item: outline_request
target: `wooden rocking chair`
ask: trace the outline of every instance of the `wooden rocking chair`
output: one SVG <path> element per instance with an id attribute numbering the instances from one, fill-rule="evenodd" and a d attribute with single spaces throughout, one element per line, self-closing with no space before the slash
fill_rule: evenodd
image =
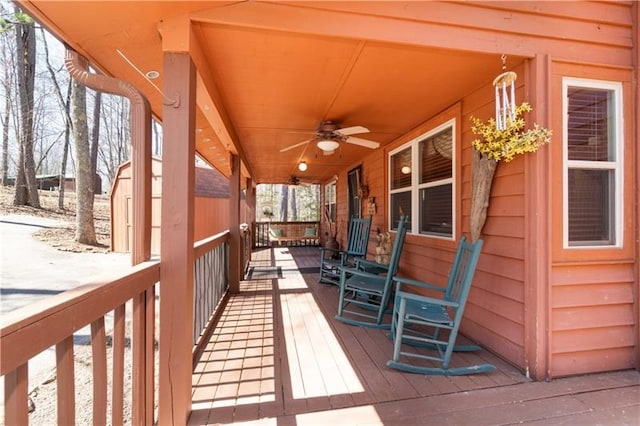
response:
<path id="1" fill-rule="evenodd" d="M 410 279 L 395 277 L 393 281 L 397 283 L 390 335 L 394 341 L 393 359 L 387 362 L 388 367 L 412 373 L 438 375 L 463 375 L 490 372 L 495 370 L 495 365 L 483 364 L 451 368 L 450 363 L 453 351 L 474 351 L 482 349 L 476 345 L 455 346 L 462 317 L 483 242 L 479 240 L 475 243 L 468 243 L 463 236 L 456 253 L 446 288 Z M 400 361 L 400 356 L 433 361 L 439 366 L 424 366 Z M 444 296 L 440 299 L 416 294 L 418 287 L 442 292 Z M 402 344 L 434 350 L 437 354 L 429 355 L 427 350 L 422 352 L 403 350 Z M 408 291 L 413 287 L 413 292 Z"/>
<path id="2" fill-rule="evenodd" d="M 353 266 L 356 259 L 363 258 L 366 256 L 371 224 L 371 218 L 355 218 L 351 217 L 348 229 L 347 249 L 342 251 L 330 248 L 321 248 L 321 260 L 319 282 L 324 283 L 339 285 L 340 275 L 339 266 Z"/>
<path id="3" fill-rule="evenodd" d="M 383 319 L 387 311 L 394 277 L 397 271 L 407 229 L 406 224 L 406 216 L 403 216 L 399 222 L 392 250 L 389 265 L 383 265 L 362 259 L 356 260 L 356 266 L 352 268 L 346 267 L 340 267 L 340 293 L 338 309 L 338 313 L 335 318 L 340 321 L 348 324 L 376 328 L 389 328 L 391 323 L 383 323 Z"/>

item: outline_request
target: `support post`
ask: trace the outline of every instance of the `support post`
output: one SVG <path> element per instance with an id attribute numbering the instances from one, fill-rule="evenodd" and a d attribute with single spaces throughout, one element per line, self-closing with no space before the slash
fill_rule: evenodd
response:
<path id="1" fill-rule="evenodd" d="M 526 206 L 525 227 L 525 278 L 525 322 L 524 326 L 525 338 L 525 361 L 526 375 L 537 380 L 549 379 L 549 334 L 548 325 L 550 320 L 549 301 L 550 270 L 551 222 L 550 214 L 551 210 L 549 172 L 551 164 L 548 148 L 544 148 L 532 155 L 525 155 L 525 202 Z M 529 89 L 527 95 L 533 108 L 531 120 L 547 128 L 551 120 L 548 104 L 542 102 L 549 98 L 550 60 L 547 55 L 538 55 L 530 60 L 526 70 L 526 79 Z"/>
<path id="2" fill-rule="evenodd" d="M 162 187 L 161 248 L 160 320 L 159 411 L 158 424 L 163 425 L 186 425 L 191 409 L 191 385 L 193 309 L 193 276 L 194 254 L 193 238 L 194 218 L 195 121 L 196 107 L 196 71 L 189 54 L 164 52 L 164 92 L 179 101 L 165 106 L 163 110 L 163 168 Z"/>
<path id="3" fill-rule="evenodd" d="M 232 171 L 230 179 L 230 200 L 229 204 L 230 212 L 229 216 L 230 238 L 229 271 L 229 289 L 230 293 L 234 294 L 239 292 L 239 284 L 242 272 L 241 263 L 242 256 L 241 252 L 240 235 L 240 195 L 241 191 L 240 178 L 240 157 L 236 154 L 231 154 L 230 162 Z"/>

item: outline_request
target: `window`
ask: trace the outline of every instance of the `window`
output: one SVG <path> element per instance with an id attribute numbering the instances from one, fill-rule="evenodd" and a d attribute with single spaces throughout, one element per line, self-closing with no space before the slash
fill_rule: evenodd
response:
<path id="1" fill-rule="evenodd" d="M 325 185 L 324 201 L 324 205 L 329 217 L 332 222 L 336 222 L 337 217 L 336 202 L 336 185 L 335 181 Z"/>
<path id="2" fill-rule="evenodd" d="M 565 78 L 563 82 L 564 136 L 563 154 L 564 168 L 563 233 L 565 247 L 620 246 L 622 242 L 622 189 L 623 152 L 621 84 L 577 79 Z"/>
<path id="3" fill-rule="evenodd" d="M 360 218 L 362 209 L 361 188 L 360 175 L 361 177 L 361 166 L 358 167 L 348 172 L 347 178 L 348 196 L 348 214 L 349 218 L 353 217 Z"/>
<path id="4" fill-rule="evenodd" d="M 419 137 L 389 154 L 390 221 L 392 229 L 396 229 L 401 215 L 406 214 L 419 220 L 409 220 L 409 232 L 419 234 L 453 239 L 455 226 L 454 162 L 455 144 L 454 119 Z"/>

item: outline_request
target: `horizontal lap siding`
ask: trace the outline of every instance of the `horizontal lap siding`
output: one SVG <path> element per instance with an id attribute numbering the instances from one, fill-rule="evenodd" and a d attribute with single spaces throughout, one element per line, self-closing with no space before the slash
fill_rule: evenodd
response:
<path id="1" fill-rule="evenodd" d="M 579 265 L 554 265 L 552 272 L 550 337 L 551 369 L 553 377 L 592 372 L 630 368 L 634 367 L 635 322 L 633 305 L 634 291 L 633 263 L 622 263 Z"/>
<path id="2" fill-rule="evenodd" d="M 524 162 L 522 158 L 518 158 L 509 163 L 499 163 L 493 181 L 487 219 L 481 235 L 484 243 L 465 313 L 462 329 L 467 336 L 516 365 L 524 368 L 525 349 L 524 316 L 525 227 Z M 495 110 L 493 87 L 489 85 L 463 99 L 462 138 L 463 153 L 462 194 L 462 234 L 469 235 L 469 216 L 471 201 L 471 141 L 477 137 L 472 133 L 469 119 L 470 115 L 484 119 L 492 116 Z M 516 98 L 522 103 L 524 68 L 519 67 L 515 69 L 519 77 Z"/>

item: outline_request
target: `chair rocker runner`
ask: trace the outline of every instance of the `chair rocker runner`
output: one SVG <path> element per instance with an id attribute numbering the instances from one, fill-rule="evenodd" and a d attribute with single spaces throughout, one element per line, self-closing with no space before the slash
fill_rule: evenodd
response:
<path id="1" fill-rule="evenodd" d="M 351 218 L 350 220 L 348 230 L 347 249 L 343 251 L 330 248 L 321 248 L 320 273 L 319 282 L 323 283 L 339 285 L 340 273 L 339 266 L 353 266 L 356 259 L 366 257 L 371 224 L 371 218 Z"/>
<path id="2" fill-rule="evenodd" d="M 389 264 L 383 265 L 362 259 L 357 259 L 355 267 L 340 267 L 340 291 L 338 313 L 335 318 L 340 321 L 348 324 L 376 328 L 390 328 L 390 322 L 383 323 L 383 319 L 387 311 L 394 277 L 397 272 L 400 257 L 407 229 L 406 224 L 406 216 L 402 216 L 399 223 L 393 246 Z"/>
<path id="3" fill-rule="evenodd" d="M 394 341 L 393 359 L 386 364 L 392 368 L 412 373 L 436 375 L 463 375 L 489 372 L 497 369 L 491 364 L 485 364 L 457 367 L 449 366 L 453 351 L 476 351 L 482 349 L 476 345 L 455 345 L 469 292 L 483 242 L 479 240 L 475 243 L 468 243 L 463 236 L 456 253 L 446 288 L 414 280 L 396 277 L 396 293 L 390 335 Z M 424 296 L 414 293 L 419 288 L 433 290 L 444 293 L 441 299 Z M 434 362 L 436 366 L 428 366 L 400 361 L 401 356 L 420 359 Z M 432 351 L 410 351 L 410 347 L 427 348 Z M 429 355 L 433 351 L 438 353 Z"/>

